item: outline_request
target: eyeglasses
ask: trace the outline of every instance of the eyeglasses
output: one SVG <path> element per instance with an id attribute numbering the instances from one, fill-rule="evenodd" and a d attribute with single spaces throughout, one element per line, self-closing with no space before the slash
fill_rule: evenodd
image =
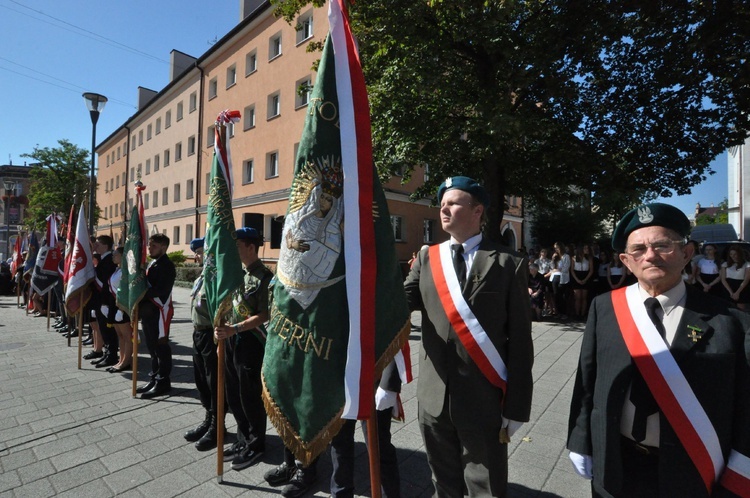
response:
<path id="1" fill-rule="evenodd" d="M 657 241 L 649 244 L 635 244 L 627 247 L 625 253 L 636 260 L 643 258 L 646 254 L 649 248 L 659 255 L 662 256 L 670 255 L 675 251 L 676 245 L 684 245 L 685 241 L 683 240 L 665 240 L 661 241 Z"/>

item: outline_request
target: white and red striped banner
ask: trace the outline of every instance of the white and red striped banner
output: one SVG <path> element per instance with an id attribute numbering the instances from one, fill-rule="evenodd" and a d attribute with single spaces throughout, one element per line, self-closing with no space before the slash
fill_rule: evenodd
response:
<path id="1" fill-rule="evenodd" d="M 507 378 L 507 367 L 496 348 L 472 311 L 462 294 L 458 279 L 452 263 L 450 241 L 429 247 L 430 266 L 434 282 L 440 299 L 452 326 L 469 355 L 490 383 L 506 392 Z"/>
<path id="2" fill-rule="evenodd" d="M 66 236 L 66 248 L 65 246 L 63 281 L 64 285 L 67 285 L 70 275 L 71 260 L 74 246 L 76 233 L 73 226 L 74 214 L 74 203 L 70 210 Z"/>
<path id="3" fill-rule="evenodd" d="M 344 210 L 346 214 L 346 223 L 344 227 L 344 253 L 346 264 L 346 283 L 350 326 L 345 377 L 345 404 L 342 417 L 346 419 L 364 419 L 369 417 L 374 400 L 375 336 L 375 307 L 373 303 L 377 270 L 375 233 L 372 209 L 374 180 L 371 130 L 368 98 L 359 56 L 343 2 L 339 0 L 330 0 L 328 13 L 331 39 L 334 51 L 335 71 L 340 120 Z"/>
<path id="4" fill-rule="evenodd" d="M 669 422 L 700 474 L 709 494 L 725 466 L 720 444 L 714 427 L 661 336 L 648 315 L 637 284 L 611 292 L 613 306 L 617 321 L 630 354 L 661 410 Z"/>
<path id="5" fill-rule="evenodd" d="M 750 497 L 750 458 L 734 450 L 732 450 L 729 456 L 728 462 L 720 481 L 721 485 L 728 490 L 742 497 Z"/>
<path id="6" fill-rule="evenodd" d="M 69 279 L 65 297 L 65 303 L 69 313 L 74 314 L 78 313 L 85 305 L 90 296 L 89 283 L 95 279 L 95 270 L 94 270 L 90 239 L 87 228 L 83 204 L 82 203 L 79 212 L 75 240 L 71 258 Z"/>
<path id="7" fill-rule="evenodd" d="M 223 175 L 228 189 L 230 199 L 233 198 L 233 173 L 231 167 L 231 160 L 229 142 L 229 137 L 226 135 L 226 140 L 222 140 L 220 133 L 221 126 L 226 126 L 227 123 L 236 123 L 240 121 L 241 115 L 239 110 L 225 110 L 219 114 L 215 122 L 214 135 L 214 148 L 217 160 L 219 165 L 219 169 Z"/>

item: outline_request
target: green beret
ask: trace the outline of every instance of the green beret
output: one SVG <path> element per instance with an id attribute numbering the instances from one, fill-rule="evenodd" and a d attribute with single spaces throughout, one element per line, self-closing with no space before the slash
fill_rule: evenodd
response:
<path id="1" fill-rule="evenodd" d="M 612 235 L 612 246 L 614 250 L 620 252 L 624 251 L 629 234 L 638 229 L 650 226 L 660 226 L 674 231 L 682 237 L 688 237 L 691 227 L 690 222 L 687 217 L 682 211 L 675 207 L 664 203 L 649 203 L 637 207 L 626 213 L 618 223 Z"/>
<path id="2" fill-rule="evenodd" d="M 446 191 L 453 189 L 461 190 L 469 193 L 486 207 L 489 206 L 490 202 L 489 196 L 484 187 L 474 180 L 468 177 L 462 176 L 448 177 L 439 187 L 438 192 L 438 204 L 440 204 Z"/>

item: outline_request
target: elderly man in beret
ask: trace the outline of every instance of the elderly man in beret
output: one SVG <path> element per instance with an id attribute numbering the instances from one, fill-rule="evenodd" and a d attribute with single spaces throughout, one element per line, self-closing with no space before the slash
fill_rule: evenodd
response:
<path id="1" fill-rule="evenodd" d="M 437 190 L 442 228 L 450 235 L 450 241 L 420 250 L 404 284 L 411 309 L 422 309 L 422 352 L 418 387 L 419 421 L 437 497 L 476 496 L 505 496 L 507 487 L 507 444 L 515 431 L 529 418 L 531 405 L 533 351 L 530 308 L 528 300 L 526 259 L 483 236 L 481 231 L 490 199 L 485 189 L 471 178 L 458 176 L 446 179 Z"/>
<path id="2" fill-rule="evenodd" d="M 633 209 L 618 222 L 611 243 L 638 282 L 597 297 L 592 304 L 583 338 L 569 421 L 568 449 L 576 472 L 592 481 L 593 496 L 644 497 L 748 496 L 750 485 L 750 380 L 749 350 L 750 316 L 733 308 L 726 302 L 684 284 L 682 271 L 693 255 L 693 246 L 686 243 L 691 223 L 677 207 L 654 202 Z"/>
<path id="3" fill-rule="evenodd" d="M 258 252 L 263 243 L 263 239 L 255 228 L 245 227 L 235 231 L 240 259 L 245 267 L 244 284 L 234 291 L 232 297 L 233 306 L 225 325 L 214 327 L 214 336 L 217 340 L 225 339 L 225 372 L 227 401 L 237 423 L 237 440 L 228 451 L 224 452 L 225 460 L 230 461 L 232 470 L 241 470 L 257 463 L 265 450 L 265 437 L 267 418 L 262 399 L 261 369 L 264 352 L 266 333 L 264 323 L 269 319 L 269 295 L 268 288 L 273 274 L 259 259 Z"/>

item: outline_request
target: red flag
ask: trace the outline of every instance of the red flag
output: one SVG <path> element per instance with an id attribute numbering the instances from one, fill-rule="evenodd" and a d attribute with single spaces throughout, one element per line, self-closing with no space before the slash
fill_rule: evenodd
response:
<path id="1" fill-rule="evenodd" d="M 16 236 L 16 240 L 14 245 L 14 249 L 11 264 L 11 275 L 15 276 L 16 270 L 23 266 L 22 247 L 22 238 L 20 234 Z"/>
<path id="2" fill-rule="evenodd" d="M 68 284 L 66 291 L 65 302 L 66 308 L 70 314 L 76 314 L 86 305 L 91 295 L 90 284 L 95 278 L 95 272 L 93 264 L 93 259 L 90 240 L 85 220 L 85 216 L 84 209 L 82 204 L 79 211 L 76 234 L 76 238 L 73 246 Z"/>
<path id="3" fill-rule="evenodd" d="M 73 228 L 74 218 L 74 205 L 71 206 L 67 228 L 65 253 L 64 258 L 65 258 L 63 280 L 65 286 L 68 283 L 70 274 L 71 258 L 75 241 L 75 232 Z"/>

